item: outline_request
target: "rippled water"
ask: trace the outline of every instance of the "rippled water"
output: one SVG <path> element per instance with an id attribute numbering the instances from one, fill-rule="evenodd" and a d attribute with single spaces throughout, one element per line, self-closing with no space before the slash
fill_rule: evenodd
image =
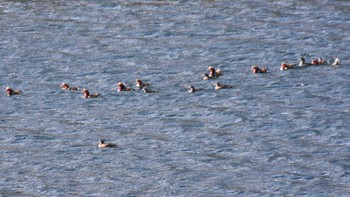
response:
<path id="1" fill-rule="evenodd" d="M 234 196 L 292 196 L 296 195 L 315 196 L 350 196 L 350 136 L 349 132 L 350 82 L 348 49 L 350 42 L 350 2 L 337 0 L 279 1 L 275 0 L 225 1 L 94 1 L 90 0 L 70 1 L 9 0 L 0 2 L 0 85 L 3 90 L 8 86 L 22 90 L 24 94 L 8 97 L 3 92 L 0 96 L 0 141 L 1 165 L 0 196 Z M 309 60 L 322 57 L 332 62 L 338 56 L 341 60 L 342 66 L 325 66 L 302 68 L 283 72 L 278 69 L 282 61 L 295 63 L 300 56 Z M 132 86 L 136 77 L 148 82 L 157 93 L 145 95 L 142 91 L 116 92 L 116 83 L 121 81 Z M 62 81 L 103 94 L 100 99 L 83 99 L 81 92 L 64 92 L 59 87 Z M 223 75 L 215 81 L 204 81 L 200 78 L 210 64 L 223 70 Z M 98 149 L 96 142 L 102 138 L 119 145 L 116 149 Z M 255 63 L 269 68 L 269 74 L 253 75 L 250 68 Z M 235 88 L 218 91 L 212 89 L 215 82 L 230 84 Z M 187 93 L 186 88 L 189 84 L 206 90 L 193 94 Z"/>

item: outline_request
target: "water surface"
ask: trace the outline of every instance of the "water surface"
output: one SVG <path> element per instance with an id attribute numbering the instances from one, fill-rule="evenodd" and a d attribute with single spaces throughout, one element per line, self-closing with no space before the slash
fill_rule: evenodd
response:
<path id="1" fill-rule="evenodd" d="M 248 196 L 283 196 L 287 195 L 324 196 L 350 196 L 349 116 L 350 96 L 348 64 L 350 2 L 346 1 L 256 1 L 113 1 L 9 1 L 0 2 L 0 85 L 3 90 L 8 86 L 22 90 L 24 94 L 8 97 L 3 92 L 0 96 L 0 146 L 1 164 L 0 195 L 5 196 Z M 331 62 L 339 56 L 342 66 L 324 66 L 295 69 L 283 72 L 278 70 L 281 62 L 296 63 L 299 56 L 308 59 L 322 57 Z M 151 84 L 151 88 L 159 92 L 145 95 L 142 91 L 116 92 L 116 82 L 123 82 L 132 87 L 138 77 Z M 101 93 L 103 97 L 96 99 L 83 99 L 81 93 L 63 91 L 58 86 L 63 82 Z M 223 71 L 223 76 L 216 80 L 204 81 L 200 78 L 210 64 Z M 98 149 L 96 142 L 101 138 L 119 145 L 117 149 Z M 262 75 L 253 75 L 249 69 L 255 64 L 268 67 L 270 72 Z M 216 91 L 212 87 L 215 82 L 234 85 L 232 89 Z M 186 88 L 189 84 L 206 90 L 193 94 L 187 93 Z"/>

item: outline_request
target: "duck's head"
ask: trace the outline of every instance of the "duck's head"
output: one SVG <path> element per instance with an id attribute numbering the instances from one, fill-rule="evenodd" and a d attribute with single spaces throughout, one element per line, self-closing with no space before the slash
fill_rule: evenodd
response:
<path id="1" fill-rule="evenodd" d="M 190 85 L 189 87 L 188 85 L 188 91 L 191 93 L 195 92 L 195 90 L 194 86 Z"/>
<path id="2" fill-rule="evenodd" d="M 125 85 L 121 82 L 119 82 L 117 83 L 118 91 L 121 91 L 125 89 Z"/>
<path id="3" fill-rule="evenodd" d="M 257 73 L 259 69 L 260 68 L 256 65 L 254 65 L 254 67 L 253 65 L 251 69 L 253 73 Z"/>
<path id="4" fill-rule="evenodd" d="M 119 87 L 125 87 L 124 83 L 120 82 L 118 82 L 117 85 Z"/>
<path id="5" fill-rule="evenodd" d="M 136 79 L 136 86 L 139 87 L 143 86 L 143 82 L 139 79 Z"/>
<path id="6" fill-rule="evenodd" d="M 305 62 L 305 59 L 302 57 L 301 58 L 300 56 L 299 61 L 303 63 Z"/>
<path id="7" fill-rule="evenodd" d="M 210 73 L 215 73 L 215 69 L 211 66 L 209 66 L 208 69 Z"/>
<path id="8" fill-rule="evenodd" d="M 6 87 L 6 94 L 9 96 L 13 94 L 14 90 L 12 88 L 8 87 Z"/>
<path id="9" fill-rule="evenodd" d="M 88 98 L 90 96 L 90 92 L 86 89 L 85 88 L 82 90 L 82 94 L 83 93 L 85 98 Z"/>
<path id="10" fill-rule="evenodd" d="M 102 139 L 101 139 L 97 142 L 100 144 L 104 144 L 104 140 Z"/>
<path id="11" fill-rule="evenodd" d="M 66 83 L 62 83 L 61 86 L 61 88 L 66 89 L 70 88 L 68 87 L 70 86 Z"/>

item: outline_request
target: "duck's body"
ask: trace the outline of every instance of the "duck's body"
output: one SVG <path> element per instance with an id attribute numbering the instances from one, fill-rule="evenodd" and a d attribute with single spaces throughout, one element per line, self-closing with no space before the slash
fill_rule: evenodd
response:
<path id="1" fill-rule="evenodd" d="M 201 88 L 197 89 L 193 87 L 195 86 L 190 85 L 192 86 L 188 86 L 188 91 L 189 93 L 193 93 L 197 91 L 200 91 L 205 90 Z"/>
<path id="2" fill-rule="evenodd" d="M 76 91 L 80 89 L 77 87 L 71 87 L 66 83 L 62 83 L 61 86 L 62 89 L 65 90 Z"/>
<path id="3" fill-rule="evenodd" d="M 87 89 L 83 89 L 82 91 L 83 95 L 83 98 L 97 98 L 101 96 L 99 93 L 90 94 L 90 93 Z"/>
<path id="4" fill-rule="evenodd" d="M 145 87 L 143 89 L 144 94 L 145 93 L 155 93 L 158 92 L 154 90 L 150 90 Z"/>
<path id="5" fill-rule="evenodd" d="M 203 80 L 215 79 L 218 77 L 214 76 L 210 76 L 208 73 L 204 73 L 206 74 L 203 74 L 202 79 L 203 77 Z"/>
<path id="6" fill-rule="evenodd" d="M 5 88 L 7 96 L 10 96 L 19 94 L 23 91 L 19 90 L 13 90 L 12 88 L 8 87 L 6 87 L 6 90 Z"/>
<path id="7" fill-rule="evenodd" d="M 334 63 L 332 64 L 333 66 L 338 65 L 340 65 L 340 59 L 338 58 L 336 58 Z"/>
<path id="8" fill-rule="evenodd" d="M 104 140 L 103 141 L 102 139 L 98 141 L 98 147 L 101 148 L 113 147 L 117 147 L 117 145 L 115 144 L 109 143 L 105 143 Z"/>
<path id="9" fill-rule="evenodd" d="M 256 65 L 254 65 L 251 69 L 253 73 L 265 73 L 269 70 L 268 69 L 264 67 L 262 68 L 261 68 Z"/>
<path id="10" fill-rule="evenodd" d="M 233 86 L 224 84 L 216 83 L 215 85 L 215 89 L 218 90 L 230 88 L 234 87 Z"/>
<path id="11" fill-rule="evenodd" d="M 126 87 L 122 82 L 118 82 L 120 83 L 117 83 L 118 91 L 131 91 L 133 90 L 129 87 Z"/>
<path id="12" fill-rule="evenodd" d="M 284 71 L 283 70 L 293 69 L 295 65 L 293 64 L 287 64 L 282 62 L 281 67 L 280 65 L 280 70 Z"/>
<path id="13" fill-rule="evenodd" d="M 141 89 L 145 87 L 147 87 L 151 84 L 148 83 L 145 83 L 143 82 L 139 79 L 137 79 L 136 82 L 136 87 Z"/>

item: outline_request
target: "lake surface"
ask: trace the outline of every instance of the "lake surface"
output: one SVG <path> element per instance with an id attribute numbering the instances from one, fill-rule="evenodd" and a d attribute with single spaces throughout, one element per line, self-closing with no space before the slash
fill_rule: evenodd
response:
<path id="1" fill-rule="evenodd" d="M 349 70 L 350 22 L 350 1 L 338 0 L 279 1 L 275 0 L 201 1 L 117 1 L 9 0 L 0 2 L 0 100 L 0 160 L 0 196 L 266 196 L 350 196 L 350 74 Z M 321 57 L 332 63 L 337 56 L 342 61 L 340 66 L 315 66 L 284 71 L 278 70 L 281 62 L 296 63 L 301 56 L 308 60 Z M 137 77 L 148 83 L 158 93 L 146 94 L 141 91 L 117 92 L 116 83 L 121 81 L 132 88 Z M 89 89 L 91 93 L 99 92 L 103 97 L 95 99 L 84 99 L 81 92 L 63 91 L 59 87 L 62 82 Z M 209 66 L 222 69 L 223 75 L 215 80 L 202 80 L 201 76 Z M 118 144 L 118 148 L 98 149 L 96 144 L 99 139 Z M 250 68 L 255 64 L 267 67 L 270 73 L 252 74 Z M 23 94 L 7 97 L 4 90 L 7 86 L 22 90 Z M 233 85 L 232 89 L 213 90 L 216 82 Z M 186 91 L 189 84 L 206 90 L 191 94 Z"/>

